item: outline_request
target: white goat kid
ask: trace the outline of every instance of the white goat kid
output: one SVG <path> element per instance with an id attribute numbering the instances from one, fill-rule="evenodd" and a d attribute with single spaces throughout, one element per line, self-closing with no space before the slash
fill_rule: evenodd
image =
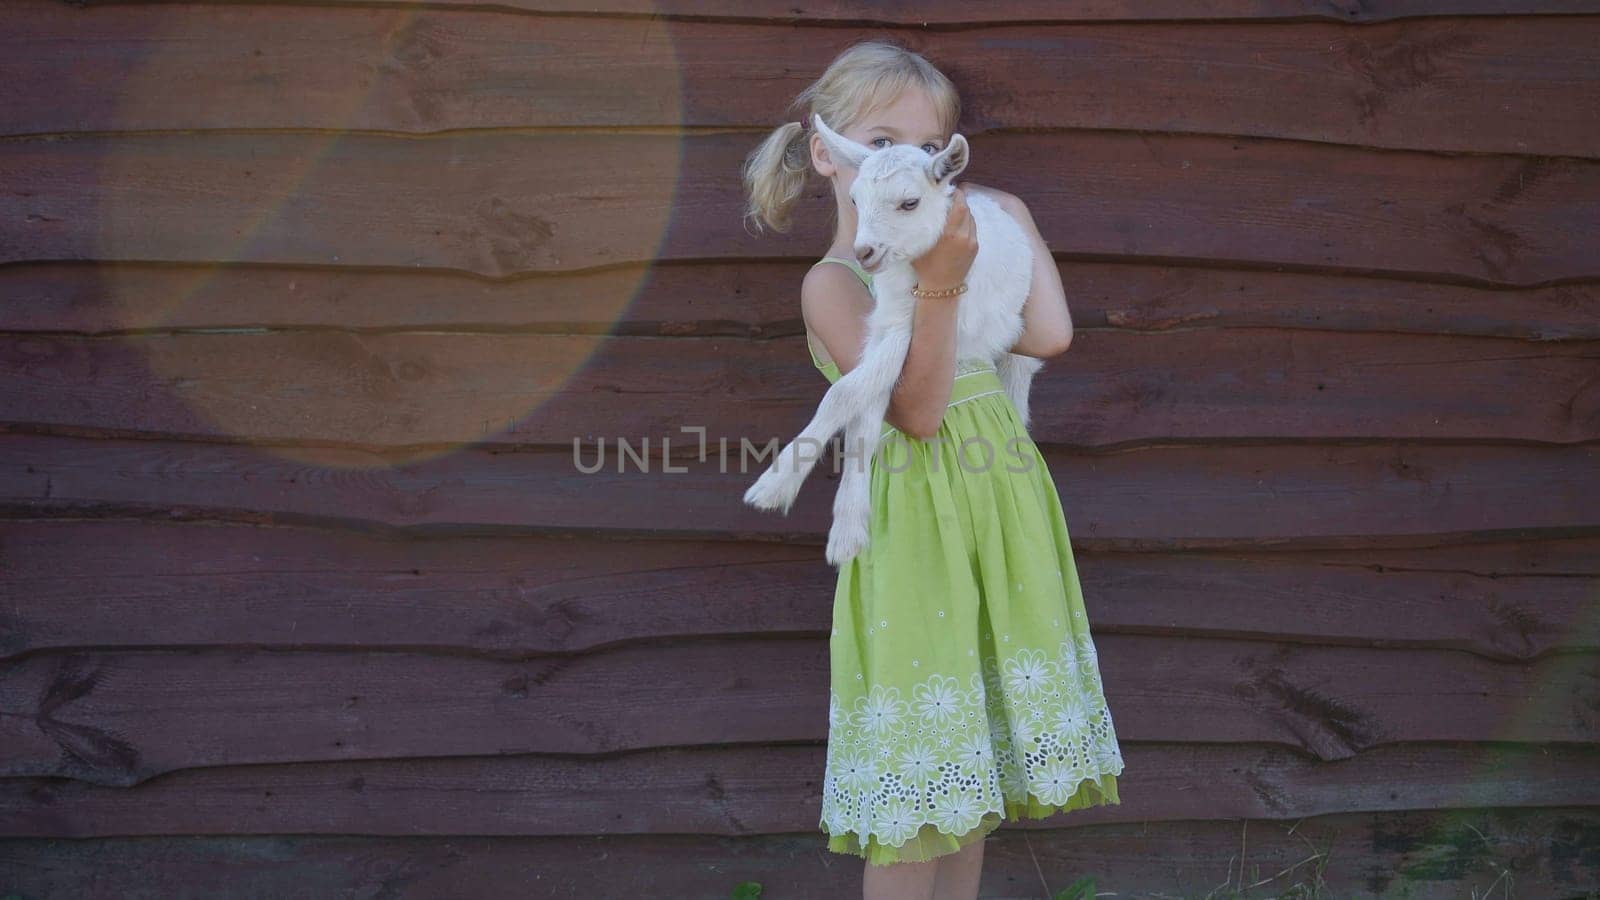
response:
<path id="1" fill-rule="evenodd" d="M 870 462 L 878 448 L 886 410 L 909 350 L 916 299 L 911 292 L 917 278 L 910 262 L 929 251 L 942 234 L 953 198 L 953 180 L 969 162 L 969 145 L 963 135 L 954 134 L 947 147 L 935 155 L 905 144 L 874 149 L 839 135 L 814 114 L 814 126 L 833 156 L 859 170 L 850 190 L 859 223 L 853 245 L 864 268 L 873 274 L 874 307 L 867 320 L 860 362 L 828 388 L 812 420 L 743 496 L 745 501 L 756 508 L 788 510 L 828 439 L 842 428 L 845 433 L 844 468 L 835 499 L 826 559 L 838 567 L 867 547 L 870 521 Z M 1028 423 L 1028 395 L 1033 376 L 1043 364 L 1039 359 L 1009 352 L 1023 331 L 1022 310 L 1031 286 L 1033 254 L 1026 232 L 995 200 L 982 194 L 966 194 L 980 247 L 965 280 L 970 288 L 962 298 L 921 302 L 958 302 L 956 360 L 992 362 L 1025 428 Z"/>

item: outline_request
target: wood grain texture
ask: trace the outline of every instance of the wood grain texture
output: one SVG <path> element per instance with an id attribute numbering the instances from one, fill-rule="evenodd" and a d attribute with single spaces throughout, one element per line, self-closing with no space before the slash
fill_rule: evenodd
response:
<path id="1" fill-rule="evenodd" d="M 172 774 L 131 788 L 40 778 L 7 778 L 0 783 L 0 836 L 99 837 L 166 834 L 556 835 L 693 833 L 739 837 L 788 831 L 816 836 L 824 748 L 795 745 L 651 750 L 602 758 L 538 756 L 508 751 L 472 758 L 367 760 L 298 765 L 244 765 L 200 768 Z M 1121 804 L 1073 811 L 1047 820 L 1012 820 L 1006 828 L 1084 827 L 1112 823 L 1242 819 L 1282 821 L 1333 813 L 1503 807 L 1555 808 L 1600 805 L 1600 787 L 1591 774 L 1600 757 L 1596 746 L 1498 747 L 1451 743 L 1378 747 L 1341 761 L 1321 761 L 1275 746 L 1131 743 L 1124 751 L 1126 796 Z"/>
<path id="2" fill-rule="evenodd" d="M 28 191 L 0 194 L 0 262 L 89 260 L 451 270 L 494 278 L 641 262 L 748 258 L 827 246 L 827 213 L 817 192 L 802 206 L 794 233 L 779 239 L 745 230 L 738 171 L 756 141 L 750 135 L 716 132 L 679 135 L 578 131 L 554 133 L 464 132 L 425 138 L 287 133 L 115 134 L 0 142 L 0 181 L 30 185 Z M 1098 132 L 993 135 L 974 142 L 971 180 L 1015 193 L 1026 202 L 1053 251 L 1091 257 L 1413 277 L 1494 286 L 1539 286 L 1600 276 L 1590 236 L 1600 229 L 1600 161 L 1558 157 L 1432 154 L 1247 138 Z"/>
<path id="3" fill-rule="evenodd" d="M 762 883 L 764 897 L 847 897 L 860 891 L 861 865 L 828 855 L 807 825 L 805 831 L 733 838 L 711 834 L 587 834 L 583 836 L 340 836 L 281 834 L 92 839 L 0 839 L 0 870 L 14 871 L 13 885 L 30 897 L 73 894 L 86 882 L 129 900 L 212 900 L 220 883 L 264 897 L 339 897 L 384 894 L 490 898 L 513 886 L 541 897 L 723 897 L 744 880 Z M 1090 873 L 1099 889 L 1143 897 L 1201 897 L 1227 883 L 1278 896 L 1296 886 L 1320 885 L 1332 897 L 1412 897 L 1421 900 L 1457 900 L 1515 884 L 1515 896 L 1562 897 L 1600 880 L 1600 864 L 1588 850 L 1600 841 L 1600 819 L 1591 808 L 1555 807 L 1548 809 L 1423 810 L 1326 815 L 1293 822 L 1149 822 L 1075 826 L 1051 822 L 1004 826 L 985 841 L 982 898 L 1036 898 Z"/>
<path id="4" fill-rule="evenodd" d="M 442 331 L 462 334 L 776 338 L 803 334 L 798 290 L 811 260 L 746 260 L 625 265 L 587 271 L 489 281 L 455 273 L 343 269 L 309 271 L 295 268 L 20 263 L 0 270 L 0 292 L 19 301 L 0 305 L 0 332 L 61 332 L 97 335 L 185 332 L 253 333 L 300 330 L 373 332 Z M 1524 288 L 1505 288 L 1333 273 L 1102 261 L 1060 252 L 1056 258 L 1078 335 L 1109 329 L 1137 334 L 1229 328 L 1503 338 L 1535 343 L 1600 339 L 1600 280 Z M 1077 363 L 1085 354 L 1064 356 L 1056 364 Z"/>
<path id="5" fill-rule="evenodd" d="M 572 451 L 503 453 L 481 448 L 448 448 L 410 460 L 339 448 L 229 445 L 16 434 L 0 435 L 0 510 L 12 516 L 170 518 L 319 526 L 402 533 L 559 533 L 589 530 L 617 539 L 654 537 L 823 541 L 835 484 L 821 462 L 787 516 L 746 508 L 738 498 L 762 469 L 754 460 L 741 474 L 739 447 L 730 446 L 725 469 L 713 443 L 704 464 L 675 454 L 670 472 L 652 455 L 647 471 L 611 449 L 604 468 L 589 475 L 576 468 Z M 1088 455 L 1050 446 L 1043 449 L 1077 547 L 1168 551 L 1200 547 L 1397 547 L 1511 538 L 1562 537 L 1593 533 L 1600 515 L 1594 496 L 1600 446 L 1325 444 L 1164 447 Z M 580 461 L 594 462 L 593 447 Z"/>
<path id="6" fill-rule="evenodd" d="M 897 7 L 835 5 L 806 12 L 741 4 L 737 21 L 714 21 L 716 7 L 643 7 L 648 17 L 614 17 L 499 4 L 492 10 L 397 4 L 384 7 L 334 3 L 296 8 L 223 4 L 177 7 L 135 4 L 78 9 L 42 0 L 14 1 L 2 78 L 16 94 L 0 133 L 249 129 L 430 133 L 470 128 L 738 128 L 764 125 L 826 65 L 843 40 L 871 34 L 823 26 L 833 18 L 899 19 Z M 1062 129 L 1222 134 L 1403 149 L 1600 157 L 1600 18 L 1530 15 L 1471 17 L 1471 4 L 1431 4 L 1442 16 L 1350 28 L 1349 21 L 1401 14 L 1400 5 L 1297 3 L 1295 21 L 1272 22 L 1271 4 L 1250 3 L 1255 15 L 1232 19 L 1213 4 L 1119 4 L 1122 22 L 1091 21 L 1105 4 L 1041 4 L 1027 23 L 1006 24 L 1029 3 L 982 9 L 981 27 L 931 32 L 916 27 L 894 35 L 940 64 L 963 92 L 963 132 Z M 918 7 L 904 13 L 949 25 L 951 11 Z M 1160 22 L 1178 12 L 1194 21 Z M 66 41 L 84 52 L 60 53 Z"/>
<path id="7" fill-rule="evenodd" d="M 505 659 L 698 637 L 818 637 L 828 631 L 835 576 L 812 545 L 748 542 L 482 536 L 386 537 L 304 528 L 108 519 L 12 521 L 0 526 L 0 658 L 36 652 L 86 649 L 247 648 L 434 652 Z M 1212 553 L 1079 552 L 1075 558 L 1095 632 L 1321 643 L 1379 648 L 1452 649 L 1501 662 L 1526 662 L 1557 651 L 1600 651 L 1600 618 L 1592 603 L 1600 587 L 1600 539 L 1574 538 L 1408 548 L 1290 552 L 1261 548 Z"/>
<path id="8" fill-rule="evenodd" d="M 827 739 L 827 639 L 756 640 L 706 638 L 512 660 L 404 652 L 223 650 L 91 651 L 31 655 L 0 665 L 0 776 L 69 778 L 98 784 L 131 785 L 181 769 L 248 764 L 541 753 L 599 754 L 701 744 L 770 744 Z M 1526 663 L 1501 663 L 1453 650 L 1378 649 L 1268 641 L 1106 634 L 1096 637 L 1107 696 L 1121 742 L 1262 743 L 1278 745 L 1323 760 L 1348 759 L 1377 746 L 1412 742 L 1491 741 L 1600 745 L 1600 712 L 1592 703 L 1600 678 L 1600 653 L 1554 654 Z M 1010 634 L 995 634 L 993 644 L 1012 643 Z"/>
<path id="9" fill-rule="evenodd" d="M 1600 11 L 1596 0 L 1376 0 L 1325 2 L 1321 0 L 1099 0 L 1067 6 L 1045 0 L 1024 0 L 990 10 L 951 0 L 934 0 L 910 7 L 860 0 L 809 5 L 791 3 L 677 0 L 608 0 L 599 3 L 562 0 L 507 0 L 496 8 L 539 13 L 590 13 L 651 18 L 662 21 L 685 17 L 730 18 L 743 22 L 770 20 L 786 23 L 814 20 L 914 26 L 1066 21 L 1104 22 L 1123 21 L 1288 20 L 1298 22 L 1336 21 L 1358 24 L 1396 19 L 1447 16 L 1525 16 L 1585 14 Z M 397 0 L 400 6 L 480 9 L 481 0 Z M 362 5 L 362 0 L 323 0 L 323 5 Z"/>
<path id="10" fill-rule="evenodd" d="M 685 455 L 698 440 L 787 444 L 809 420 L 828 386 L 799 336 L 770 340 L 512 334 L 288 332 L 145 334 L 124 337 L 0 336 L 0 422 L 18 430 L 357 447 L 380 453 L 398 448 L 508 445 L 570 448 L 576 440 L 591 460 L 601 439 L 660 448 L 666 438 Z M 1577 444 L 1600 441 L 1600 340 L 1537 345 L 1494 338 L 1220 329 L 1142 334 L 1107 329 L 1078 335 L 1069 354 L 1051 360 L 1035 379 L 1030 398 L 1033 441 L 1100 451 L 1179 441 L 1346 440 L 1466 441 Z"/>
<path id="11" fill-rule="evenodd" d="M 74 895 L 87 883 L 128 900 L 212 900 L 219 884 L 272 897 L 402 895 L 488 897 L 514 889 L 544 897 L 723 897 L 741 882 L 754 881 L 771 897 L 844 897 L 860 892 L 861 864 L 828 854 L 808 822 L 791 833 L 751 836 L 599 833 L 581 836 L 393 836 L 264 835 L 113 837 L 95 840 L 0 839 L 0 869 L 16 873 L 11 884 L 28 896 Z M 1063 889 L 1078 877 L 1092 875 L 1099 890 L 1154 897 L 1201 897 L 1221 885 L 1257 885 L 1255 890 L 1283 897 L 1296 886 L 1316 885 L 1336 896 L 1402 896 L 1427 900 L 1451 900 L 1502 888 L 1513 877 L 1518 895 L 1555 898 L 1600 881 L 1600 865 L 1588 851 L 1600 837 L 1600 817 L 1591 809 L 1558 807 L 1354 812 L 1283 822 L 1211 820 L 1129 822 L 1073 826 L 1069 820 L 1005 825 L 986 840 L 982 897 L 1028 898 Z M 356 794 L 366 782 L 352 781 L 345 788 Z M 271 804 L 257 792 L 251 802 Z"/>

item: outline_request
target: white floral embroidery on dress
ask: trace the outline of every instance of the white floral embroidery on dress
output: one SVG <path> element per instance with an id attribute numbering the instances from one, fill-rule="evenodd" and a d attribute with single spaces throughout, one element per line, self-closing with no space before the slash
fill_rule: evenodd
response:
<path id="1" fill-rule="evenodd" d="M 905 699 L 894 686 L 874 685 L 847 710 L 830 689 L 828 740 L 820 826 L 833 836 L 854 830 L 863 846 L 871 838 L 898 848 L 930 822 L 942 833 L 959 835 L 977 826 L 986 812 L 1004 813 L 1004 799 L 1022 803 L 1029 793 L 1045 804 L 1064 804 L 1084 782 L 1122 774 L 1124 765 L 1104 696 L 1095 644 L 1086 632 L 1062 641 L 1053 658 L 1042 649 L 1026 648 L 1002 659 L 985 658 L 982 674 L 973 672 L 966 687 L 949 674 L 932 673 Z"/>

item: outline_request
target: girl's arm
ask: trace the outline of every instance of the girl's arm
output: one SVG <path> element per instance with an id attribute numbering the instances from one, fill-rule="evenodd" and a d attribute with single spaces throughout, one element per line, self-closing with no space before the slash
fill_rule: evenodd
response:
<path id="1" fill-rule="evenodd" d="M 1059 355 L 1068 349 L 1073 335 L 1073 328 L 1060 274 L 1049 249 L 1024 203 L 1013 195 L 996 189 L 981 187 L 966 181 L 963 186 L 969 190 L 990 195 L 1018 221 L 1028 235 L 1033 251 L 1033 270 L 1029 295 L 1023 308 L 1024 330 L 1010 352 L 1042 359 Z"/>
<path id="2" fill-rule="evenodd" d="M 936 435 L 953 391 L 959 296 L 916 299 L 908 353 L 884 417 L 903 433 L 924 440 Z M 874 305 L 869 292 L 851 272 L 827 271 L 844 267 L 824 266 L 810 271 L 802 287 L 802 311 L 808 325 L 815 332 L 843 375 L 858 363 L 867 317 Z M 920 286 L 928 290 L 941 290 L 960 285 L 978 251 L 975 229 L 964 195 L 965 185 L 958 187 L 941 237 L 927 253 L 912 262 Z M 848 297 L 844 304 L 831 298 Z M 840 283 L 847 276 L 853 284 Z"/>
<path id="3" fill-rule="evenodd" d="M 909 348 L 883 417 L 903 433 L 924 441 L 937 434 L 955 384 L 955 326 L 960 295 L 918 299 L 912 313 Z M 837 272 L 844 266 L 820 266 L 808 273 L 800 291 L 800 311 L 822 344 L 842 375 L 856 366 L 873 297 L 851 272 Z M 978 240 L 964 186 L 957 188 L 941 233 L 931 249 L 911 261 L 919 285 L 928 290 L 945 290 L 961 283 L 978 253 Z M 842 295 L 846 303 L 836 303 Z"/>
<path id="4" fill-rule="evenodd" d="M 895 385 L 885 417 L 889 423 L 908 436 L 924 440 L 936 434 L 952 392 L 956 346 L 957 298 L 918 299 L 913 319 L 911 342 L 900 378 Z M 859 364 L 859 351 L 864 340 L 866 320 L 874 305 L 870 294 L 860 280 L 844 266 L 815 267 L 807 276 L 802 287 L 803 318 L 843 375 Z"/>

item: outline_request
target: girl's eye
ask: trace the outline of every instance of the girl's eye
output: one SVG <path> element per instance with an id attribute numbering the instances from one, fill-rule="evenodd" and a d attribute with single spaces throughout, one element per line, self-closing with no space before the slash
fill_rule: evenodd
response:
<path id="1" fill-rule="evenodd" d="M 931 142 L 923 145 L 923 149 L 930 155 L 936 155 L 940 150 L 940 145 Z M 879 137 L 872 140 L 872 146 L 877 146 L 879 141 L 889 141 L 892 143 L 891 139 L 884 137 Z"/>

